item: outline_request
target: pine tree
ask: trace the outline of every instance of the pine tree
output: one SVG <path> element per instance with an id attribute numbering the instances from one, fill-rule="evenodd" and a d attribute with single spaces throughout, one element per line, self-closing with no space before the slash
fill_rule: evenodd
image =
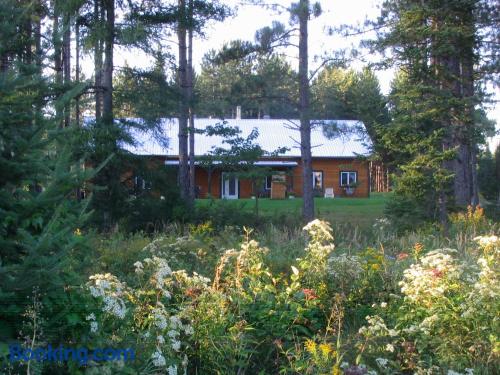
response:
<path id="1" fill-rule="evenodd" d="M 22 322 L 20 315 L 24 312 L 35 287 L 39 290 L 43 304 L 42 316 L 49 324 L 56 324 L 53 320 L 72 307 L 73 303 L 64 288 L 80 280 L 71 270 L 74 259 L 81 259 L 82 238 L 78 231 L 86 219 L 84 203 L 75 198 L 75 192 L 90 175 L 78 166 L 82 165 L 71 149 L 75 128 L 61 128 L 60 116 L 51 115 L 50 108 L 65 108 L 73 98 L 81 92 L 81 87 L 67 87 L 62 93 L 60 87 L 54 84 L 55 78 L 39 68 L 44 63 L 51 63 L 50 49 L 41 48 L 39 38 L 48 36 L 38 34 L 36 25 L 45 20 L 31 18 L 30 3 L 7 0 L 0 4 L 0 19 L 10 21 L 0 25 L 0 55 L 2 59 L 2 69 L 0 73 L 0 165 L 0 306 L 0 336 L 4 339 L 16 339 Z M 60 330 L 48 332 L 46 337 L 57 342 L 69 323 L 57 321 Z"/>
<path id="2" fill-rule="evenodd" d="M 376 24 L 380 38 L 370 45 L 381 51 L 391 50 L 390 57 L 384 62 L 399 68 L 401 73 L 399 87 L 391 93 L 391 104 L 393 120 L 384 137 L 388 148 L 403 156 L 403 160 L 397 160 L 402 175 L 396 189 L 414 197 L 424 191 L 439 192 L 435 197 L 440 219 L 446 229 L 447 207 L 454 204 L 462 205 L 477 204 L 477 181 L 475 161 L 477 152 L 477 143 L 480 136 L 474 120 L 475 108 L 481 96 L 475 90 L 475 80 L 482 77 L 474 67 L 478 61 L 484 41 L 479 30 L 481 9 L 488 6 L 488 2 L 473 0 L 447 1 L 434 1 L 391 0 L 384 2 L 381 16 Z M 398 132 L 405 135 L 398 140 L 393 134 Z"/>

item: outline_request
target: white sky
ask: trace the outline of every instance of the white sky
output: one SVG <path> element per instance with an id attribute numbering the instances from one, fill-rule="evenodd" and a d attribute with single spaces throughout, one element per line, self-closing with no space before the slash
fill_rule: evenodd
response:
<path id="1" fill-rule="evenodd" d="M 325 28 L 344 24 L 351 24 L 363 23 L 366 18 L 373 19 L 379 15 L 378 6 L 382 0 L 319 0 L 323 11 L 320 16 L 309 23 L 310 70 L 314 70 L 320 63 L 313 58 L 317 56 L 330 54 L 335 50 L 356 46 L 361 38 L 357 37 L 346 38 L 336 35 L 330 37 Z M 237 4 L 241 1 L 233 0 L 221 0 L 226 4 L 238 7 L 236 16 L 219 23 L 212 23 L 207 27 L 205 38 L 196 38 L 193 50 L 193 57 L 195 68 L 198 72 L 203 55 L 211 49 L 218 49 L 225 43 L 238 39 L 253 41 L 256 30 L 266 26 L 270 26 L 273 20 L 278 20 L 288 25 L 289 16 L 287 12 L 280 13 L 257 6 Z M 150 66 L 152 62 L 147 56 L 134 52 L 116 51 L 115 56 L 115 62 L 116 66 L 122 66 L 126 63 L 132 66 Z M 383 92 L 388 93 L 389 87 L 394 71 L 390 70 L 376 72 Z M 498 121 L 497 129 L 500 129 L 500 105 L 498 104 L 488 111 L 490 118 Z M 297 53 L 294 48 L 289 48 L 286 52 L 293 66 L 297 65 Z M 290 0 L 270 0 L 270 2 L 288 6 L 293 2 Z M 351 65 L 357 69 L 363 67 L 362 61 L 353 61 Z M 490 141 L 491 148 L 500 142 L 500 135 Z M 500 99 L 500 90 L 495 89 L 495 97 Z M 176 45 L 171 45 L 172 51 L 176 50 Z M 371 57 L 376 60 L 375 56 Z"/>

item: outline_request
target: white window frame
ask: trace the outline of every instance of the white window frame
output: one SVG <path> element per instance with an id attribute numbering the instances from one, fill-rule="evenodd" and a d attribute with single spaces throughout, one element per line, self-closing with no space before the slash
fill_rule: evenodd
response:
<path id="1" fill-rule="evenodd" d="M 341 171 L 340 174 L 340 186 L 342 187 L 346 187 L 351 186 L 350 179 L 350 175 L 354 175 L 354 179 L 353 184 L 356 184 L 357 182 L 357 171 Z M 347 184 L 343 184 L 343 176 L 346 175 L 347 175 Z"/>

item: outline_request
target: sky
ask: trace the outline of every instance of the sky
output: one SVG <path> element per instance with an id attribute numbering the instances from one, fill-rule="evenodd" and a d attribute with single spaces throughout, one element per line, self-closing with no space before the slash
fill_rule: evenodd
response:
<path id="1" fill-rule="evenodd" d="M 310 70 L 314 71 L 321 61 L 320 56 L 331 55 L 333 51 L 357 45 L 362 37 L 344 37 L 338 34 L 330 35 L 327 31 L 328 27 L 337 26 L 344 24 L 362 24 L 366 18 L 375 19 L 379 13 L 378 7 L 382 0 L 320 0 L 322 14 L 317 18 L 311 20 L 309 24 L 309 40 Z M 220 49 L 224 44 L 236 39 L 253 41 L 256 30 L 266 26 L 270 26 L 273 20 L 277 20 L 288 26 L 289 16 L 286 11 L 280 12 L 253 5 L 241 5 L 246 0 L 220 0 L 236 9 L 236 15 L 222 22 L 213 22 L 208 25 L 204 37 L 196 37 L 193 46 L 193 61 L 195 70 L 199 71 L 202 57 L 211 49 Z M 150 66 L 152 62 L 150 58 L 139 53 L 119 50 L 115 56 L 115 64 L 118 66 L 127 64 L 131 66 Z M 391 80 L 394 74 L 394 70 L 376 71 L 383 93 L 388 94 Z M 292 66 L 298 66 L 298 52 L 296 48 L 289 47 L 285 52 Z M 488 116 L 492 119 L 498 121 L 497 130 L 500 130 L 500 103 L 488 110 Z M 270 2 L 281 5 L 286 8 L 291 4 L 292 0 L 270 0 Z M 355 60 L 349 64 L 356 69 L 360 69 L 364 65 L 363 61 Z M 500 134 L 490 141 L 490 149 L 500 143 Z M 493 90 L 496 99 L 500 101 L 500 89 Z M 366 56 L 368 60 L 376 61 L 378 56 Z M 176 46 L 172 44 L 172 52 L 175 52 Z"/>

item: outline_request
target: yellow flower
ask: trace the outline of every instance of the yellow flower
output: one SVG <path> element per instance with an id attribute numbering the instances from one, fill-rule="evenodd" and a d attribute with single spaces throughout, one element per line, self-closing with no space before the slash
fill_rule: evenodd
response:
<path id="1" fill-rule="evenodd" d="M 338 365 L 337 364 L 333 366 L 332 371 L 332 375 L 341 375 L 342 373 Z"/>
<path id="2" fill-rule="evenodd" d="M 312 340 L 308 339 L 305 343 L 305 348 L 309 353 L 313 355 L 315 354 L 317 349 L 316 347 L 316 343 Z"/>
<path id="3" fill-rule="evenodd" d="M 80 229 L 81 228 L 77 228 L 74 232 L 75 235 L 77 236 L 81 236 L 82 234 L 82 233 Z"/>
<path id="4" fill-rule="evenodd" d="M 372 270 L 377 271 L 381 268 L 380 264 L 379 264 L 375 263 L 377 264 L 372 264 L 371 266 Z"/>
<path id="5" fill-rule="evenodd" d="M 324 358 L 328 358 L 329 354 L 334 352 L 333 351 L 333 350 L 329 343 L 321 343 L 319 346 L 320 352 L 321 350 L 322 355 Z"/>

